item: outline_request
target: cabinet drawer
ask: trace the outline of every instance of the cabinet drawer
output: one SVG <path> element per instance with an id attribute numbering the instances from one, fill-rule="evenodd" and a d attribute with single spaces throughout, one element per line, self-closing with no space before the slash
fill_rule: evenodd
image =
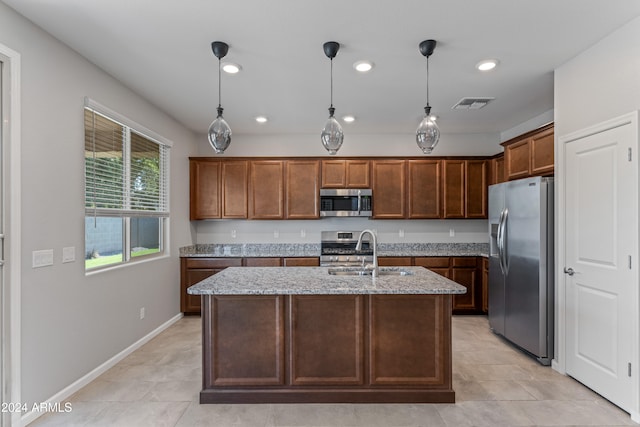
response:
<path id="1" fill-rule="evenodd" d="M 242 258 L 186 258 L 186 267 L 189 269 L 200 269 L 232 267 L 238 267 L 242 265 Z"/>
<path id="2" fill-rule="evenodd" d="M 471 267 L 475 268 L 477 265 L 477 261 L 476 257 L 452 257 L 452 267 Z"/>
<path id="3" fill-rule="evenodd" d="M 379 266 L 412 266 L 412 257 L 379 257 L 378 262 Z"/>
<path id="4" fill-rule="evenodd" d="M 297 257 L 293 258 L 283 258 L 283 264 L 285 267 L 304 266 L 318 266 L 320 265 L 318 257 Z"/>
<path id="5" fill-rule="evenodd" d="M 256 257 L 252 258 L 244 258 L 244 266 L 249 267 L 267 267 L 280 266 L 282 265 L 281 258 L 265 257 Z"/>
<path id="6" fill-rule="evenodd" d="M 449 257 L 415 257 L 415 266 L 421 266 L 429 268 L 433 267 L 440 268 L 449 268 Z"/>

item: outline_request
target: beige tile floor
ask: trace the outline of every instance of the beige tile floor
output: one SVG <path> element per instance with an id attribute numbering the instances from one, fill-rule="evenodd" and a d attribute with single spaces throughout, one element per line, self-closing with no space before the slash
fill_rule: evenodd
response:
<path id="1" fill-rule="evenodd" d="M 331 404 L 200 405 L 197 401 L 201 385 L 200 320 L 197 316 L 182 319 L 71 397 L 72 412 L 46 414 L 30 425 L 36 427 L 51 426 L 186 427 L 209 426 L 398 426 L 573 426 L 581 425 L 602 426 L 635 425 L 627 414 L 575 381 L 538 364 L 490 333 L 486 316 L 458 316 L 453 318 L 453 348 L 455 404 L 399 404 L 377 405 Z"/>

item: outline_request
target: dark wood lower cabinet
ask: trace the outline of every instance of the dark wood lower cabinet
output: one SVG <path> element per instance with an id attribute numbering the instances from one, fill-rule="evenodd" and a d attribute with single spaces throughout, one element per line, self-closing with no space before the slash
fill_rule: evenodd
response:
<path id="1" fill-rule="evenodd" d="M 197 295 L 191 295 L 187 293 L 187 288 L 229 267 L 242 265 L 242 258 L 194 258 L 186 257 L 181 259 L 180 307 L 182 312 L 187 315 L 199 315 L 201 312 L 201 296 Z"/>
<path id="2" fill-rule="evenodd" d="M 219 272 L 228 267 L 255 266 L 319 266 L 319 257 L 293 257 L 289 258 L 269 257 L 252 257 L 240 258 L 222 257 L 218 258 L 208 257 L 181 257 L 180 304 L 180 310 L 186 315 L 199 315 L 201 312 L 201 297 L 198 295 L 191 295 L 187 293 L 187 288 Z"/>
<path id="3" fill-rule="evenodd" d="M 200 395 L 200 403 L 286 403 L 290 402 L 345 403 L 387 402 L 392 403 L 451 403 L 455 401 L 455 393 L 452 388 L 451 335 L 451 295 L 314 295 L 280 296 L 203 296 L 203 389 Z"/>

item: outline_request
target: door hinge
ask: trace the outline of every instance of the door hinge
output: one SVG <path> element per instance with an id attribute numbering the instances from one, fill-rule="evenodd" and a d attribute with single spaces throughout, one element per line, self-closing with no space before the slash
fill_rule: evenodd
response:
<path id="1" fill-rule="evenodd" d="M 632 148 L 629 147 L 628 150 L 628 161 L 631 162 L 632 160 Z"/>
<path id="2" fill-rule="evenodd" d="M 629 361 L 628 366 L 628 376 L 631 377 L 631 372 L 632 374 L 631 368 L 632 370 L 631 365 L 631 364 Z"/>

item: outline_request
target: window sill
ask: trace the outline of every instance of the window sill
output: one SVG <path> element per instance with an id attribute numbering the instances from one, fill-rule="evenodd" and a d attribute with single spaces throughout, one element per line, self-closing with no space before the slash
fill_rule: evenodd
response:
<path id="1" fill-rule="evenodd" d="M 85 276 L 90 276 L 110 271 L 122 269 L 128 267 L 135 266 L 147 263 L 165 259 L 170 258 L 170 254 L 166 253 L 161 255 L 150 257 L 125 263 L 121 263 L 106 267 L 93 269 L 85 272 Z"/>

